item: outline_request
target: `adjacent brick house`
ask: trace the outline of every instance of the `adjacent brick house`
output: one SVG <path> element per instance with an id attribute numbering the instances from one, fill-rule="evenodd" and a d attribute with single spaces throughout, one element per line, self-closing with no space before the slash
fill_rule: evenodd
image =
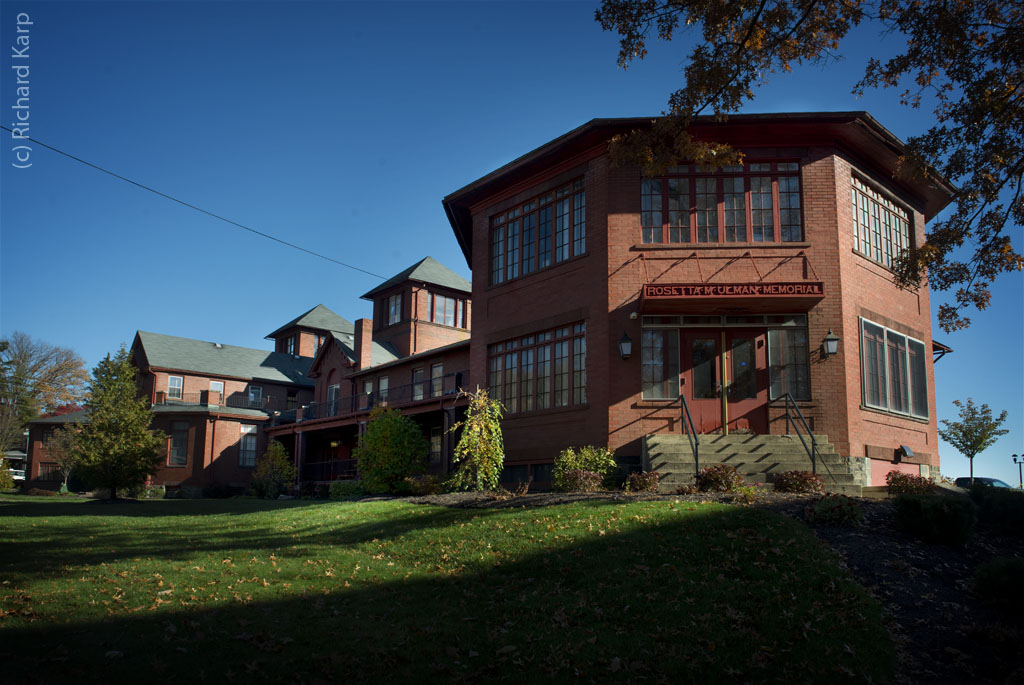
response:
<path id="1" fill-rule="evenodd" d="M 471 301 L 471 283 L 428 256 L 362 296 L 373 303 L 373 318 L 356 320 L 352 337 L 329 335 L 310 365 L 309 376 L 316 381 L 314 401 L 297 410 L 277 413 L 266 433 L 284 442 L 296 457 L 302 481 L 322 481 L 354 476 L 357 470 L 351 454 L 373 408 L 382 404 L 396 408 L 419 423 L 431 446 L 427 469 L 435 473 L 449 470 L 453 441 L 448 429 L 457 419 L 467 400 L 458 396 L 458 390 L 471 388 L 469 371 Z"/>
<path id="2" fill-rule="evenodd" d="M 726 123 L 703 119 L 691 130 L 697 137 L 727 142 L 746 153 L 744 165 L 712 171 L 684 163 L 658 178 L 644 179 L 637 167 L 612 165 L 606 143 L 613 135 L 648 125 L 649 119 L 595 119 L 444 198 L 443 205 L 472 272 L 476 317 L 469 368 L 508 408 L 504 434 L 511 479 L 528 476 L 544 482 L 553 456 L 568 445 L 608 445 L 623 461 L 638 461 L 647 435 L 682 431 L 680 396 L 685 399 L 699 433 L 785 433 L 788 395 L 799 406 L 815 433 L 828 435 L 840 455 L 866 459 L 863 484 L 876 483 L 892 467 L 926 473 L 939 466 L 932 352 L 942 348 L 932 341 L 928 289 L 901 291 L 892 284 L 889 267 L 901 248 L 923 242 L 925 223 L 948 203 L 951 190 L 938 181 L 927 183 L 896 178 L 896 166 L 903 144 L 865 112 L 731 116 Z M 839 337 L 837 354 L 824 354 L 825 338 Z"/>

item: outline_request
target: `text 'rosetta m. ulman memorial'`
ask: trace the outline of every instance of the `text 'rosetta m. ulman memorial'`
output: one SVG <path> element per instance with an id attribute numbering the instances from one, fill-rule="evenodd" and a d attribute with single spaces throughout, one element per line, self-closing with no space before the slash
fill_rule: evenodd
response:
<path id="1" fill-rule="evenodd" d="M 823 282 L 791 282 L 789 283 L 708 283 L 686 284 L 645 284 L 643 294 L 645 298 L 655 299 L 662 298 L 698 297 L 726 297 L 747 296 L 751 297 L 824 296 Z"/>

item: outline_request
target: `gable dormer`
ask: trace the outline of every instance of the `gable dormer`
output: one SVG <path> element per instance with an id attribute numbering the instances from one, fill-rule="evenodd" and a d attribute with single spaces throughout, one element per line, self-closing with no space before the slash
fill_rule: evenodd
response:
<path id="1" fill-rule="evenodd" d="M 430 257 L 426 257 L 362 296 L 362 298 L 373 302 L 373 338 L 390 346 L 402 357 L 463 340 L 468 339 L 471 319 L 471 286 L 468 281 Z"/>
<path id="2" fill-rule="evenodd" d="M 328 332 L 341 341 L 351 343 L 355 324 L 338 315 L 323 305 L 319 304 L 265 337 L 274 340 L 274 351 L 301 357 L 313 358 L 325 342 Z"/>

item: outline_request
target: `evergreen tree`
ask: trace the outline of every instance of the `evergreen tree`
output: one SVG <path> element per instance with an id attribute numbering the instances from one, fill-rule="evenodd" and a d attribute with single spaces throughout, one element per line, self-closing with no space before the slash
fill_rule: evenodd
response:
<path id="1" fill-rule="evenodd" d="M 86 404 L 89 415 L 77 439 L 81 476 L 93 486 L 109 488 L 112 498 L 116 499 L 118 489 L 140 486 L 164 461 L 159 449 L 165 444 L 166 437 L 162 432 L 150 430 L 151 415 L 145 400 L 138 397 L 136 371 L 130 362 L 128 351 L 122 345 L 115 356 L 109 355 L 93 369 L 89 398 Z"/>

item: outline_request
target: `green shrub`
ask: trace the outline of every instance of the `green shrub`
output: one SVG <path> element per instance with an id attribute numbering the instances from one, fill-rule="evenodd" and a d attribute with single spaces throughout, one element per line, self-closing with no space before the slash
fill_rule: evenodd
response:
<path id="1" fill-rule="evenodd" d="M 412 420 L 391 407 L 377 407 L 372 410 L 369 423 L 354 452 L 363 485 L 369 493 L 399 492 L 404 486 L 404 479 L 423 467 L 430 446 L 418 425 Z"/>
<path id="2" fill-rule="evenodd" d="M 335 480 L 330 483 L 329 488 L 329 496 L 331 500 L 350 499 L 358 498 L 365 495 L 366 491 L 360 480 Z"/>
<path id="3" fill-rule="evenodd" d="M 578 469 L 574 469 L 567 472 L 562 475 L 562 486 L 560 490 L 568 492 L 595 492 L 602 489 L 603 477 L 600 473 Z"/>
<path id="4" fill-rule="evenodd" d="M 405 480 L 409 487 L 412 495 L 419 496 L 439 494 L 444 491 L 445 482 L 439 475 L 423 475 L 407 477 Z"/>
<path id="5" fill-rule="evenodd" d="M 970 538 L 977 520 L 976 508 L 972 502 L 966 498 L 923 495 L 899 495 L 895 501 L 895 524 L 906 532 L 927 542 L 956 546 L 963 546 Z"/>
<path id="6" fill-rule="evenodd" d="M 696 474 L 695 481 L 697 490 L 701 492 L 732 492 L 735 488 L 745 485 L 745 480 L 735 467 L 727 464 L 716 464 L 702 469 Z"/>
<path id="7" fill-rule="evenodd" d="M 975 485 L 970 492 L 971 499 L 978 504 L 980 522 L 1001 534 L 1020 537 L 1024 536 L 1024 492 L 980 485 Z"/>
<path id="8" fill-rule="evenodd" d="M 859 524 L 862 517 L 862 509 L 859 502 L 849 497 L 839 494 L 828 494 L 816 500 L 806 508 L 806 517 L 810 523 L 815 524 L 842 526 L 854 526 Z"/>
<path id="9" fill-rule="evenodd" d="M 452 459 L 458 466 L 448 483 L 454 490 L 497 490 L 505 458 L 501 425 L 503 410 L 500 401 L 490 398 L 486 390 L 479 390 L 475 393 L 460 392 L 460 397 L 469 397 L 469 405 L 464 419 L 451 427 L 450 432 L 461 431 Z"/>
<path id="10" fill-rule="evenodd" d="M 255 495 L 262 498 L 275 499 L 286 492 L 293 485 L 296 475 L 296 470 L 289 455 L 281 443 L 275 440 L 269 444 L 265 453 L 257 459 L 252 479 L 252 488 Z"/>
<path id="11" fill-rule="evenodd" d="M 1020 591 L 1020 582 L 1024 575 L 1024 559 L 1018 558 L 998 557 L 978 566 L 975 572 L 976 591 L 979 596 L 1000 608 L 1018 614 L 1024 610 L 1024 595 Z"/>
<path id="12" fill-rule="evenodd" d="M 13 489 L 15 486 L 13 476 L 4 463 L 2 459 L 0 459 L 0 490 L 4 490 Z"/>
<path id="13" fill-rule="evenodd" d="M 779 473 L 774 476 L 773 483 L 776 492 L 791 493 L 825 494 L 824 481 L 823 477 L 806 471 L 793 470 Z"/>
<path id="14" fill-rule="evenodd" d="M 626 492 L 658 492 L 659 489 L 660 475 L 656 470 L 651 472 L 636 472 L 630 473 L 626 481 L 625 486 Z"/>
<path id="15" fill-rule="evenodd" d="M 903 494 L 916 495 L 922 495 L 930 493 L 935 488 L 930 480 L 920 476 L 904 473 L 897 471 L 890 471 L 885 478 L 889 495 L 899 495 Z"/>
<path id="16" fill-rule="evenodd" d="M 603 447 L 586 446 L 578 448 L 568 448 L 562 451 L 555 459 L 552 472 L 553 490 L 569 490 L 565 481 L 567 474 L 573 471 L 583 471 L 597 474 L 601 476 L 602 481 L 613 475 L 618 469 L 618 465 L 611 451 Z"/>
<path id="17" fill-rule="evenodd" d="M 751 504 L 756 501 L 760 493 L 756 485 L 746 485 L 735 488 L 734 492 L 736 496 L 733 501 L 738 501 L 742 503 Z"/>

